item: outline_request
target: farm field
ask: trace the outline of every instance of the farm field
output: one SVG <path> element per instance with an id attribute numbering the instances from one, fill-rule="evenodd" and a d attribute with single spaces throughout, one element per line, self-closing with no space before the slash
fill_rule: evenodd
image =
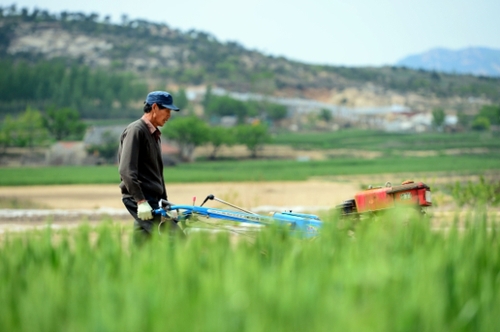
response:
<path id="1" fill-rule="evenodd" d="M 493 145 L 485 150 L 435 151 L 375 151 L 371 153 L 326 150 L 295 159 L 202 161 L 165 168 L 168 196 L 173 203 L 191 204 L 194 196 L 198 205 L 209 194 L 262 214 L 287 209 L 318 214 L 325 223 L 319 237 L 308 239 L 292 236 L 286 229 L 272 227 L 245 233 L 231 225 L 194 225 L 188 229 L 188 239 L 170 241 L 158 236 L 142 248 L 131 242 L 132 220 L 121 204 L 116 166 L 0 168 L 0 283 L 9 287 L 0 287 L 0 318 L 0 331 L 86 331 L 90 330 L 119 331 L 287 331 L 294 330 L 333 331 L 493 331 L 500 325 L 497 309 L 500 305 L 500 243 L 498 235 L 500 218 L 500 158 Z M 425 182 L 431 187 L 433 204 L 424 219 L 396 210 L 376 218 L 356 222 L 338 219 L 330 209 L 369 185 L 382 186 L 388 181 L 397 184 L 408 179 Z M 209 202 L 210 206 L 223 207 L 219 202 Z"/>
<path id="2" fill-rule="evenodd" d="M 194 196 L 200 203 L 206 195 L 211 194 L 243 207 L 252 209 L 266 207 L 318 210 L 326 210 L 353 196 L 355 192 L 370 185 L 379 186 L 388 181 L 395 184 L 410 179 L 427 183 L 438 196 L 436 202 L 442 210 L 446 208 L 446 204 L 440 204 L 440 190 L 457 182 L 478 181 L 480 174 L 493 181 L 498 181 L 500 166 L 500 154 L 495 153 L 499 143 L 493 137 L 476 135 L 472 138 L 487 140 L 473 143 L 468 149 L 454 150 L 456 140 L 450 140 L 450 135 L 393 135 L 365 132 L 349 132 L 351 133 L 310 134 L 293 142 L 294 136 L 280 136 L 289 146 L 266 146 L 261 153 L 271 159 L 244 160 L 245 148 L 239 147 L 221 150 L 223 161 L 199 161 L 165 168 L 164 172 L 170 201 L 180 204 L 191 203 Z M 95 166 L 7 167 L 0 168 L 0 209 L 35 209 L 86 210 L 119 209 L 123 213 L 118 186 L 119 177 L 116 165 Z M 318 143 L 338 140 L 344 145 L 354 149 L 318 149 Z M 376 149 L 377 144 L 394 146 L 396 137 L 403 146 L 396 149 Z M 316 149 L 310 150 L 289 147 L 300 142 Z M 196 152 L 201 159 L 209 151 L 201 147 Z M 412 149 L 414 143 L 418 147 L 427 147 L 424 151 Z M 487 144 L 481 150 L 477 144 Z"/>
<path id="3" fill-rule="evenodd" d="M 376 176 L 380 174 L 390 174 L 390 177 L 400 179 L 407 174 L 426 174 L 431 177 L 446 176 L 457 174 L 465 175 L 497 172 L 500 168 L 500 154 L 488 154 L 486 155 L 465 155 L 410 156 L 381 156 L 374 158 L 352 157 L 345 157 L 322 160 L 299 161 L 295 160 L 253 160 L 202 161 L 165 168 L 164 173 L 167 184 L 177 183 L 184 184 L 188 183 L 245 182 L 304 181 L 317 177 L 355 176 L 362 175 Z M 103 166 L 62 166 L 40 167 L 9 167 L 1 168 L 0 186 L 47 185 L 90 184 L 119 184 L 119 177 L 116 164 Z"/>
<path id="4" fill-rule="evenodd" d="M 339 183 L 311 180 L 313 181 L 289 182 L 273 182 L 201 183 L 173 184 L 167 185 L 168 196 L 170 201 L 185 204 L 191 204 L 194 196 L 199 204 L 209 194 L 213 194 L 220 198 L 248 208 L 254 208 L 266 205 L 279 206 L 329 207 L 338 203 L 350 196 L 358 189 L 353 183 Z M 24 208 L 29 208 L 30 204 L 33 208 L 58 209 L 88 209 L 111 208 L 123 208 L 120 191 L 117 185 L 56 185 L 54 186 L 36 186 L 0 187 L 0 201 L 6 202 L 10 199 L 24 205 Z"/>
<path id="5" fill-rule="evenodd" d="M 0 234 L 10 231 L 17 231 L 43 227 L 49 219 L 54 227 L 74 227 L 84 221 L 89 221 L 95 225 L 104 219 L 127 223 L 131 227 L 132 223 L 131 218 L 122 203 L 119 189 L 117 185 L 57 185 L 53 186 L 36 186 L 0 187 L 0 204 L 5 210 L 0 209 Z M 358 189 L 351 183 L 338 183 L 319 181 L 305 181 L 303 182 L 258 182 L 226 183 L 172 184 L 167 186 L 170 201 L 179 204 L 192 204 L 193 197 L 197 197 L 196 204 L 199 205 L 208 194 L 213 194 L 217 197 L 243 207 L 259 212 L 281 211 L 285 209 L 292 209 L 298 212 L 303 211 L 324 211 L 341 202 Z M 210 202 L 208 206 L 221 207 L 219 202 Z"/>
<path id="6" fill-rule="evenodd" d="M 377 152 L 387 154 L 403 154 L 403 152 L 415 152 L 424 151 L 444 154 L 453 152 L 462 154 L 476 150 L 483 153 L 492 152 L 500 150 L 500 132 L 468 132 L 446 133 L 442 132 L 412 133 L 389 132 L 370 130 L 353 129 L 333 132 L 328 131 L 322 132 L 280 133 L 273 138 L 274 144 L 291 146 L 295 149 L 321 150 L 340 149 L 354 151 L 360 150 Z"/>
<path id="7" fill-rule="evenodd" d="M 484 210 L 479 209 L 469 215 L 463 229 L 453 226 L 447 233 L 432 231 L 425 219 L 408 218 L 397 211 L 377 220 L 368 220 L 353 227 L 332 217 L 327 220 L 318 238 L 310 239 L 290 236 L 286 229 L 271 227 L 256 233 L 254 237 L 235 242 L 227 233 L 191 233 L 187 239 L 169 241 L 157 236 L 144 247 L 135 247 L 130 240 L 130 227 L 108 221 L 102 222 L 95 228 L 86 223 L 71 229 L 50 229 L 5 234 L 0 242 L 0 282 L 8 287 L 0 287 L 0 300 L 6 305 L 0 306 L 0 329 L 4 331 L 82 331 L 86 330 L 123 331 L 194 331 L 288 331 L 292 330 L 339 331 L 494 331 L 500 322 L 497 309 L 500 305 L 500 242 L 498 238 L 498 219 L 490 219 Z"/>
<path id="8" fill-rule="evenodd" d="M 266 214 L 272 211 L 292 210 L 296 212 L 305 212 L 325 214 L 335 206 L 352 197 L 357 192 L 370 186 L 382 186 L 388 181 L 394 184 L 410 179 L 428 184 L 432 189 L 434 206 L 428 209 L 432 216 L 432 227 L 436 229 L 448 228 L 454 219 L 459 217 L 462 221 L 467 207 L 461 208 L 453 201 L 451 185 L 455 183 L 480 182 L 480 175 L 471 175 L 439 173 L 402 173 L 400 174 L 352 175 L 344 176 L 314 177 L 307 181 L 209 182 L 205 183 L 167 184 L 168 199 L 177 204 L 192 204 L 194 196 L 198 206 L 208 194 L 213 194 L 219 198 L 255 212 Z M 81 184 L 77 185 L 0 186 L 0 233 L 38 228 L 42 228 L 50 221 L 53 227 L 63 228 L 74 227 L 86 221 L 96 225 L 103 220 L 110 220 L 131 225 L 131 219 L 122 204 L 118 184 Z M 486 176 L 487 181 L 495 183 L 498 179 L 498 172 L 488 172 Z M 489 210 L 490 215 L 500 216 L 500 208 L 491 206 Z M 212 201 L 208 206 L 228 208 L 222 204 Z"/>
<path id="9" fill-rule="evenodd" d="M 500 243 L 498 235 L 500 216 L 498 207 L 479 204 L 459 207 L 447 183 L 481 182 L 477 174 L 449 174 L 401 173 L 396 176 L 387 174 L 318 177 L 305 181 L 174 183 L 168 185 L 169 197 L 174 201 L 189 203 L 195 195 L 198 203 L 209 193 L 247 208 L 260 209 L 263 214 L 266 209 L 300 208 L 320 215 L 324 223 L 320 236 L 310 239 L 291 236 L 286 229 L 272 227 L 250 232 L 221 225 L 189 228 L 188 239 L 170 241 L 158 236 L 143 247 L 136 247 L 131 240 L 132 222 L 127 214 L 114 214 L 105 209 L 124 212 L 116 184 L 24 186 L 0 186 L 0 212 L 33 209 L 40 211 L 107 211 L 92 217 L 80 213 L 30 219 L 25 216 L 0 222 L 0 283 L 9 287 L 0 287 L 0 301 L 5 304 L 0 309 L 0 331 L 84 331 L 88 330 L 153 331 L 250 331 L 331 330 L 352 331 L 378 330 L 385 331 L 493 331 L 500 323 L 496 308 L 500 307 Z M 340 220 L 326 210 L 369 184 L 380 185 L 391 179 L 394 183 L 409 178 L 422 180 L 432 186 L 435 205 L 427 217 L 417 218 L 396 210 L 379 218 L 355 223 Z M 482 184 L 463 191 L 484 192 L 490 188 Z M 498 174 L 492 171 L 485 181 L 495 180 Z"/>

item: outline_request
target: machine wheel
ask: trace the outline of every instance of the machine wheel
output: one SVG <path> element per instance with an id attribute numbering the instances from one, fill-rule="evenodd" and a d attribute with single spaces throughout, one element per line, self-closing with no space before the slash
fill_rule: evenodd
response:
<path id="1" fill-rule="evenodd" d="M 341 209 L 341 214 L 344 216 L 346 216 L 357 213 L 357 211 L 354 199 L 344 201 L 341 205 L 337 206 Z"/>

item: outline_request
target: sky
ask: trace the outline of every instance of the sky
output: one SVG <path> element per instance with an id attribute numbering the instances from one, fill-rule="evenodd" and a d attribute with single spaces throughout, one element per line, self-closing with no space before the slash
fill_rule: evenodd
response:
<path id="1" fill-rule="evenodd" d="M 267 55 L 280 56 L 306 63 L 345 66 L 375 66 L 390 65 L 407 56 L 421 53 L 437 47 L 455 50 L 471 47 L 486 47 L 500 49 L 500 0 L 308 0 L 250 0 L 246 1 L 228 0 L 182 0 L 178 1 L 162 0 L 20 0 L 16 1 L 0 0 L 0 6 L 5 7 L 15 4 L 19 8 L 47 10 L 54 15 L 64 11 L 100 14 L 100 18 L 110 16 L 113 22 L 120 23 L 124 14 L 130 19 L 141 19 L 157 23 L 163 23 L 172 28 L 186 32 L 192 29 L 208 33 L 221 42 L 236 42 L 248 49 L 258 51 Z"/>

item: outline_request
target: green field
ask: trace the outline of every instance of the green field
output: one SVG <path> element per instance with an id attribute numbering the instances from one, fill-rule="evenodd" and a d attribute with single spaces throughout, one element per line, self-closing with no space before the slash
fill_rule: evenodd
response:
<path id="1" fill-rule="evenodd" d="M 396 214 L 358 224 L 352 233 L 347 231 L 347 226 L 330 217 L 319 237 L 313 240 L 290 237 L 285 229 L 270 228 L 249 239 L 245 237 L 235 242 L 226 234 L 192 233 L 187 240 L 169 243 L 165 238 L 157 238 L 140 249 L 130 244 L 129 227 L 105 222 L 95 229 L 85 225 L 73 231 L 41 231 L 4 235 L 0 245 L 0 302 L 0 331 L 316 331 L 496 331 L 500 325 L 500 243 L 497 225 L 483 213 L 478 211 L 469 215 L 465 228 L 453 227 L 447 232 L 433 231 L 425 219 L 409 219 Z"/>
<path id="2" fill-rule="evenodd" d="M 279 144 L 290 145 L 296 148 L 307 149 L 343 149 L 362 150 L 379 151 L 389 155 L 403 151 L 443 151 L 449 149 L 490 149 L 492 153 L 500 153 L 500 132 L 472 132 L 450 133 L 396 133 L 368 130 L 342 130 L 334 132 L 279 133 L 273 137 L 273 144 Z"/>
<path id="3" fill-rule="evenodd" d="M 166 183 L 234 181 L 295 181 L 318 177 L 392 174 L 392 179 L 410 174 L 440 177 L 489 173 L 492 177 L 480 179 L 479 183 L 447 183 L 435 191 L 448 196 L 457 213 L 441 223 L 430 214 L 426 218 L 408 216 L 406 212 L 396 211 L 354 224 L 325 213 L 321 217 L 325 224 L 317 238 L 309 239 L 291 236 L 285 228 L 269 227 L 260 232 L 236 236 L 231 233 L 190 232 L 187 239 L 170 242 L 166 237 L 156 237 L 140 249 L 131 243 L 131 225 L 108 220 L 92 224 L 83 223 L 77 228 L 0 234 L 0 326 L 1 331 L 326 331 L 496 331 L 500 325 L 500 245 L 498 211 L 500 200 L 500 155 L 497 142 L 490 137 L 481 143 L 466 143 L 447 139 L 443 142 L 427 140 L 427 146 L 400 134 L 402 146 L 387 137 L 367 136 L 350 134 L 341 144 L 357 150 L 382 151 L 382 157 L 372 159 L 337 157 L 322 161 L 268 160 L 231 160 L 212 162 L 202 161 L 165 168 Z M 74 184 L 117 184 L 119 180 L 117 166 L 0 168 L 0 186 Z M 310 135 L 296 142 L 300 148 L 331 148 L 328 137 L 318 138 Z M 423 157 L 404 157 L 402 151 L 439 151 L 438 155 Z M 465 151 L 458 155 L 447 155 L 445 149 L 487 149 L 481 153 Z"/>
<path id="4" fill-rule="evenodd" d="M 500 171 L 500 134 L 495 132 L 439 133 L 405 134 L 363 130 L 343 130 L 334 132 L 296 133 L 279 133 L 274 136 L 272 143 L 291 146 L 298 149 L 321 150 L 341 149 L 346 153 L 342 156 L 332 155 L 325 161 L 305 161 L 272 159 L 266 160 L 235 159 L 216 161 L 199 160 L 193 163 L 183 163 L 173 167 L 164 168 L 166 183 L 236 181 L 300 181 L 319 176 L 356 175 L 364 174 L 439 173 L 481 174 L 487 171 Z M 19 167 L 10 168 L 6 167 L 0 168 L 0 186 L 71 184 L 111 184 L 120 182 L 116 165 L 104 166 Z M 363 151 L 374 151 L 379 153 L 379 157 L 371 159 L 349 155 L 349 152 L 363 153 Z"/>
<path id="5" fill-rule="evenodd" d="M 491 155 L 473 155 L 421 157 L 405 157 L 391 156 L 372 159 L 350 158 L 339 158 L 322 161 L 313 161 L 303 162 L 291 160 L 274 160 L 199 162 L 187 164 L 182 164 L 164 169 L 166 183 L 209 182 L 230 181 L 301 181 L 317 176 L 328 176 L 389 173 L 395 174 L 402 173 L 433 173 L 440 172 L 451 173 L 474 174 L 490 171 L 500 170 L 500 154 Z M 59 167 L 41 167 L 1 168 L 0 186 L 41 185 L 66 184 L 108 184 L 119 183 L 119 177 L 117 166 L 63 166 Z"/>

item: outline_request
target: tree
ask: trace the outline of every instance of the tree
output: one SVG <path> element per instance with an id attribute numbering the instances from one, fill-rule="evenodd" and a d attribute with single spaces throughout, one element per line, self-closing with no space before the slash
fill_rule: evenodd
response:
<path id="1" fill-rule="evenodd" d="M 286 118 L 288 111 L 286 106 L 280 104 L 269 102 L 265 100 L 251 100 L 246 103 L 248 112 L 247 112 L 249 116 L 259 116 L 263 118 L 266 118 L 272 121 L 279 121 Z"/>
<path id="2" fill-rule="evenodd" d="M 472 123 L 471 127 L 473 130 L 480 131 L 484 131 L 489 130 L 491 124 L 489 119 L 487 117 L 481 116 L 477 116 Z"/>
<path id="3" fill-rule="evenodd" d="M 12 136 L 12 131 L 15 130 L 15 125 L 16 127 L 15 121 L 12 117 L 11 115 L 7 115 L 4 120 L 3 123 L 0 128 L 0 144 L 2 147 L 2 153 L 5 153 L 7 147 L 11 146 L 12 144 L 13 137 Z"/>
<path id="4" fill-rule="evenodd" d="M 94 69 L 77 63 L 67 64 L 63 59 L 56 59 L 31 63 L 21 60 L 15 61 L 10 59 L 0 61 L 0 102 L 0 113 L 13 113 L 19 110 L 9 105 L 19 105 L 25 106 L 36 104 L 42 109 L 46 109 L 50 104 L 60 108 L 69 107 L 77 109 L 83 118 L 98 118 L 120 116 L 128 116 L 127 112 L 132 112 L 128 105 L 132 101 L 142 99 L 147 91 L 147 86 L 143 83 L 139 83 L 132 74 L 123 74 L 111 72 L 101 69 Z M 2 37 L 2 31 L 0 31 L 0 44 Z"/>
<path id="5" fill-rule="evenodd" d="M 247 116 L 249 111 L 249 107 L 247 103 L 234 99 L 228 96 L 212 96 L 206 110 L 207 115 L 212 115 L 220 117 L 225 116 L 232 115 L 238 117 L 238 123 L 242 124 Z"/>
<path id="6" fill-rule="evenodd" d="M 270 141 L 271 137 L 266 126 L 262 124 L 255 124 L 251 125 L 241 125 L 236 127 L 236 137 L 238 142 L 246 146 L 251 153 L 251 158 L 256 158 L 258 150 L 260 150 L 264 144 Z"/>
<path id="7" fill-rule="evenodd" d="M 6 138 L 10 145 L 20 147 L 27 147 L 32 148 L 36 146 L 43 146 L 48 142 L 49 136 L 47 129 L 43 126 L 43 117 L 40 111 L 28 107 L 18 118 L 8 118 L 5 125 L 7 128 L 6 132 L 9 137 Z"/>
<path id="8" fill-rule="evenodd" d="M 273 121 L 279 121 L 287 117 L 288 112 L 287 108 L 283 105 L 272 103 L 267 103 L 265 112 L 267 116 L 267 118 Z"/>
<path id="9" fill-rule="evenodd" d="M 87 125 L 80 119 L 80 114 L 75 109 L 69 108 L 55 109 L 55 107 L 51 107 L 47 112 L 44 118 L 44 125 L 52 136 L 58 141 L 71 139 L 80 140 L 83 138 Z"/>
<path id="10" fill-rule="evenodd" d="M 492 125 L 500 125 L 500 105 L 485 105 L 483 106 L 482 106 L 479 112 L 478 117 L 483 117 L 487 118 Z"/>
<path id="11" fill-rule="evenodd" d="M 212 145 L 213 149 L 209 157 L 212 160 L 216 159 L 216 155 L 221 146 L 225 145 L 230 146 L 235 143 L 235 138 L 234 131 L 230 128 L 222 127 L 218 126 L 210 128 L 209 133 L 208 140 Z"/>
<path id="12" fill-rule="evenodd" d="M 168 122 L 164 132 L 166 137 L 176 141 L 180 149 L 182 158 L 187 161 L 192 161 L 194 149 L 197 147 L 207 143 L 209 136 L 209 127 L 205 122 L 195 116 L 188 116 L 186 117 L 180 117 Z"/>
<path id="13" fill-rule="evenodd" d="M 189 101 L 186 94 L 185 89 L 180 88 L 175 94 L 174 92 L 173 96 L 174 104 L 182 110 L 187 108 Z"/>
<path id="14" fill-rule="evenodd" d="M 445 115 L 446 117 L 444 110 L 441 108 L 437 108 L 432 111 L 432 121 L 433 125 L 437 128 L 441 128 L 443 126 L 445 119 Z"/>
<path id="15" fill-rule="evenodd" d="M 332 117 L 332 112 L 330 110 L 323 108 L 320 111 L 318 116 L 319 118 L 320 119 L 328 123 L 332 120 L 333 116 Z"/>

